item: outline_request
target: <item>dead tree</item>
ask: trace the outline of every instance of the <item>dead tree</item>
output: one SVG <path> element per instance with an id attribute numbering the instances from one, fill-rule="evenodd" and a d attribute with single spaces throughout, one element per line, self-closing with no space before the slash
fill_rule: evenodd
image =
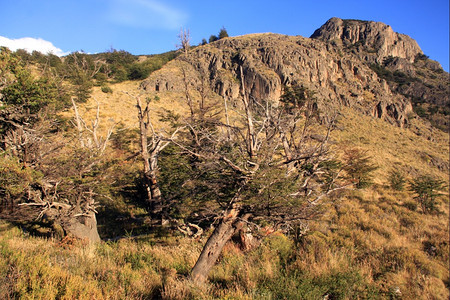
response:
<path id="1" fill-rule="evenodd" d="M 158 157 L 159 153 L 168 143 L 163 144 L 161 139 L 154 131 L 149 115 L 149 107 L 148 102 L 144 108 L 143 108 L 139 97 L 135 97 L 137 101 L 136 106 L 138 110 L 138 116 L 140 135 L 140 142 L 141 152 L 144 168 L 143 172 L 144 184 L 147 194 L 146 200 L 149 212 L 153 218 L 161 218 L 162 210 L 162 205 L 161 192 L 159 187 L 157 178 L 158 162 Z M 148 134 L 149 126 L 152 130 L 152 135 L 151 142 L 149 145 Z"/>
<path id="2" fill-rule="evenodd" d="M 187 30 L 182 28 L 181 28 L 178 36 L 180 43 L 180 44 L 176 46 L 182 50 L 186 56 L 188 52 L 190 47 L 190 32 L 188 28 Z"/>
<path id="3" fill-rule="evenodd" d="M 175 138 L 178 131 L 182 128 L 176 128 L 169 137 L 165 137 L 162 133 L 157 133 L 151 122 L 149 102 L 148 100 L 144 108 L 141 102 L 140 96 L 135 96 L 138 113 L 138 117 L 140 136 L 140 152 L 143 162 L 143 175 L 144 185 L 146 192 L 146 201 L 147 207 L 152 218 L 162 222 L 165 216 L 163 201 L 158 180 L 158 158 L 162 150 L 166 148 Z"/>
<path id="4" fill-rule="evenodd" d="M 47 182 L 41 184 L 39 189 L 29 189 L 28 195 L 29 201 L 25 203 L 19 204 L 19 206 L 35 207 L 40 211 L 36 219 L 46 219 L 53 222 L 52 227 L 60 237 L 66 235 L 70 235 L 80 239 L 95 243 L 101 241 L 97 229 L 96 213 L 97 214 L 95 205 L 94 194 L 92 190 L 78 190 L 76 194 L 72 194 L 72 201 L 68 201 L 67 197 L 70 193 L 58 189 L 59 182 Z"/>
<path id="5" fill-rule="evenodd" d="M 102 68 L 102 67 L 107 66 L 107 62 L 101 59 L 98 59 L 90 61 L 87 60 L 87 55 L 81 52 L 73 52 L 73 53 L 68 56 L 72 60 L 72 64 L 68 66 L 73 70 L 71 71 L 75 73 L 78 72 L 83 72 L 87 76 L 90 78 L 94 78 L 97 73 L 99 73 Z"/>
<path id="6" fill-rule="evenodd" d="M 97 231 L 96 210 L 95 198 L 101 196 L 93 192 L 100 178 L 89 175 L 101 165 L 108 142 L 114 129 L 115 123 L 110 127 L 105 135 L 101 136 L 98 131 L 100 123 L 100 107 L 97 102 L 96 117 L 89 126 L 79 112 L 76 104 L 72 98 L 74 113 L 73 124 L 77 131 L 78 146 L 67 147 L 62 152 L 63 145 L 49 147 L 51 141 L 44 143 L 45 139 L 40 142 L 40 154 L 41 160 L 37 168 L 43 174 L 43 178 L 28 187 L 25 203 L 19 205 L 23 207 L 33 207 L 37 213 L 36 219 L 46 219 L 52 222 L 55 228 L 59 228 L 63 235 L 70 235 L 93 242 L 98 242 L 100 238 Z M 67 153 L 67 149 L 73 150 Z"/>
<path id="7" fill-rule="evenodd" d="M 78 135 L 78 139 L 81 148 L 85 148 L 90 150 L 94 152 L 98 155 L 102 155 L 105 150 L 116 125 L 116 123 L 109 127 L 106 133 L 103 137 L 99 135 L 98 130 L 100 123 L 100 105 L 98 101 L 97 102 L 96 112 L 96 116 L 92 123 L 89 127 L 79 112 L 76 104 L 72 96 L 72 104 L 74 111 L 74 120 L 73 124 L 77 130 Z"/>
<path id="8" fill-rule="evenodd" d="M 272 222 L 277 226 L 316 217 L 318 212 L 317 206 L 323 198 L 344 186 L 340 175 L 339 164 L 334 162 L 334 158 L 327 146 L 330 134 L 334 126 L 334 120 L 325 126 L 326 137 L 318 142 L 310 137 L 310 129 L 313 124 L 311 116 L 315 106 L 307 104 L 289 108 L 284 104 L 276 105 L 264 99 L 252 99 L 251 105 L 247 98 L 244 83 L 244 72 L 242 66 L 239 66 L 242 88 L 242 120 L 234 125 L 216 123 L 216 127 L 209 130 L 198 130 L 194 123 L 188 126 L 198 141 L 204 140 L 208 142 L 195 148 L 177 143 L 188 154 L 208 164 L 217 166 L 218 174 L 227 168 L 231 177 L 238 178 L 228 189 L 234 190 L 233 195 L 228 200 L 220 199 L 221 210 L 218 224 L 206 243 L 191 273 L 191 279 L 198 284 L 204 282 L 227 242 L 245 226 L 261 219 Z M 217 127 L 230 127 L 231 136 L 227 137 Z M 303 122 L 303 131 L 298 130 L 300 122 Z"/>
<path id="9" fill-rule="evenodd" d="M 96 210 L 95 198 L 101 196 L 93 192 L 100 179 L 95 176 L 89 175 L 101 165 L 108 142 L 114 129 L 115 123 L 110 127 L 105 135 L 99 134 L 100 116 L 100 107 L 98 103 L 95 117 L 90 126 L 82 117 L 73 98 L 72 103 L 74 111 L 74 119 L 72 123 L 76 129 L 78 145 L 66 148 L 62 152 L 63 145 L 49 147 L 50 141 L 45 144 L 43 138 L 40 144 L 40 152 L 41 160 L 37 169 L 43 174 L 43 178 L 38 182 L 34 183 L 28 187 L 25 203 L 19 205 L 23 207 L 33 207 L 37 213 L 36 219 L 44 218 L 52 222 L 55 228 L 60 228 L 63 235 L 70 235 L 93 242 L 98 242 L 100 238 L 97 231 Z M 73 150 L 67 153 L 67 149 Z"/>

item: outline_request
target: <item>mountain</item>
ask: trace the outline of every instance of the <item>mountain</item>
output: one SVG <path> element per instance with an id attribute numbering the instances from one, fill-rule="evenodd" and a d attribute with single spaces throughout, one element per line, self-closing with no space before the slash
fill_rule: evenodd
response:
<path id="1" fill-rule="evenodd" d="M 370 65 L 380 78 L 385 79 L 389 84 L 392 91 L 405 97 L 410 100 L 419 115 L 429 120 L 437 127 L 447 131 L 449 126 L 448 119 L 450 108 L 448 94 L 448 75 L 438 62 L 430 60 L 421 50 L 416 41 L 403 34 L 395 33 L 390 26 L 377 22 L 350 20 L 343 20 L 336 18 L 332 18 L 312 34 L 311 38 L 338 45 L 345 48 Z"/>
<path id="2" fill-rule="evenodd" d="M 331 18 L 311 35 L 311 38 L 348 48 L 362 60 L 374 63 L 383 63 L 384 59 L 390 56 L 402 58 L 411 63 L 413 63 L 417 55 L 423 54 L 417 42 L 406 35 L 394 32 L 391 26 L 378 22 L 354 20 L 344 20 L 337 18 Z"/>
<path id="3" fill-rule="evenodd" d="M 172 91 L 181 92 L 185 89 L 181 74 L 183 68 L 189 72 L 190 84 L 194 89 L 204 79 L 214 93 L 233 101 L 241 97 L 240 68 L 242 67 L 245 80 L 245 94 L 253 98 L 279 99 L 284 86 L 301 85 L 315 92 L 322 108 L 345 106 L 353 107 L 368 115 L 386 120 L 401 127 L 407 126 L 414 111 L 445 131 L 448 126 L 449 101 L 447 95 L 447 87 L 448 73 L 444 72 L 439 64 L 426 58 L 415 41 L 408 36 L 394 32 L 390 26 L 377 22 L 338 19 L 333 17 L 321 27 L 309 38 L 268 33 L 247 35 L 223 39 L 191 50 L 188 55 L 179 57 L 161 70 L 152 74 L 141 86 L 145 91 L 156 92 Z"/>

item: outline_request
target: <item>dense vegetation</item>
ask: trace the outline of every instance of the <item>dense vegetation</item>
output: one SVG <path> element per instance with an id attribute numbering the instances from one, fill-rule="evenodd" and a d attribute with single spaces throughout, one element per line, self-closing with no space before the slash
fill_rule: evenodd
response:
<path id="1" fill-rule="evenodd" d="M 119 93 L 122 81 L 142 79 L 176 56 L 174 52 L 139 59 L 127 52 L 114 50 L 96 55 L 74 53 L 62 59 L 51 55 L 14 53 L 2 48 L 0 55 L 0 134 L 2 139 L 0 166 L 0 196 L 2 200 L 0 231 L 0 298 L 91 299 L 227 299 L 355 299 L 359 298 L 390 299 L 426 297 L 441 299 L 448 297 L 448 199 L 442 195 L 446 188 L 438 172 L 409 172 L 388 161 L 380 161 L 364 147 L 370 142 L 367 137 L 394 140 L 399 130 L 387 124 L 342 111 L 343 117 L 331 116 L 327 119 L 314 107 L 315 93 L 300 85 L 286 87 L 279 106 L 257 100 L 233 104 L 240 112 L 230 116 L 235 123 L 224 123 L 222 103 L 201 95 L 202 101 L 193 101 L 187 87 L 183 102 L 187 112 L 157 108 L 161 100 L 157 97 L 143 99 L 131 93 L 121 98 L 120 113 L 127 98 L 142 110 L 136 120 L 142 126 L 139 130 L 126 124 L 108 123 L 98 100 L 90 116 L 82 107 L 93 102 L 93 89 L 102 90 L 106 96 Z M 188 278 L 212 227 L 218 225 L 224 212 L 237 212 L 240 220 L 245 220 L 250 231 L 239 230 L 225 246 L 205 285 L 196 285 Z M 92 218 L 94 212 L 97 218 L 101 242 L 94 245 L 73 237 L 71 221 L 82 216 Z M 411 83 L 408 76 L 379 68 L 398 84 Z M 149 161 L 154 153 L 159 164 L 150 167 L 152 178 L 142 171 L 142 161 Z M 156 182 L 160 192 L 161 208 L 156 212 L 152 204 Z M 359 130 L 346 139 L 342 128 L 350 127 L 354 118 Z M 421 144 L 402 131 L 404 147 L 412 143 L 418 149 Z M 199 226 L 208 233 L 197 237 L 191 230 Z M 249 234 L 257 240 L 256 245 L 244 239 Z M 145 152 L 141 145 L 144 131 L 147 136 Z M 159 226 L 167 220 L 171 225 Z"/>
<path id="2" fill-rule="evenodd" d="M 63 58 L 58 57 L 52 54 L 44 55 L 39 52 L 35 51 L 31 54 L 23 50 L 19 50 L 14 54 L 19 57 L 23 63 L 37 65 L 41 69 L 52 73 L 52 75 L 60 80 L 64 80 L 69 82 L 74 86 L 75 94 L 80 101 L 85 101 L 89 96 L 89 92 L 93 85 L 101 86 L 105 86 L 109 83 L 115 83 L 127 80 L 141 80 L 146 78 L 152 72 L 159 69 L 169 61 L 175 58 L 179 54 L 175 51 L 172 51 L 156 55 L 142 56 L 141 58 L 123 50 L 118 50 L 112 49 L 106 52 L 92 55 L 81 52 L 75 52 Z"/>

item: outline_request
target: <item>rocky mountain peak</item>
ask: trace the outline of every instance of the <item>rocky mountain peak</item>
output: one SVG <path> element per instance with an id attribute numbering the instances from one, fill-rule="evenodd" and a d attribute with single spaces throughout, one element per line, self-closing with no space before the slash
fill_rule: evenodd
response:
<path id="1" fill-rule="evenodd" d="M 244 94 L 250 99 L 266 99 L 277 102 L 287 86 L 300 85 L 314 92 L 320 110 L 325 111 L 342 106 L 351 107 L 359 111 L 401 126 L 408 125 L 409 119 L 414 110 L 411 101 L 420 102 L 435 103 L 440 110 L 448 102 L 443 82 L 447 75 L 438 64 L 428 60 L 414 40 L 405 35 L 394 32 L 391 27 L 380 22 L 349 20 L 332 18 L 309 38 L 268 33 L 230 37 L 192 49 L 169 63 L 163 68 L 155 72 L 140 85 L 142 89 L 152 93 L 171 93 L 174 98 L 187 92 L 195 93 L 206 88 L 214 95 L 227 99 L 232 103 L 237 104 Z M 431 82 L 429 78 L 439 78 Z"/>
<path id="2" fill-rule="evenodd" d="M 322 26 L 314 32 L 311 38 L 342 45 L 348 48 L 353 48 L 355 53 L 361 53 L 361 58 L 367 61 L 382 63 L 385 58 L 390 56 L 395 57 L 399 57 L 407 60 L 412 63 L 418 54 L 423 54 L 416 41 L 406 35 L 394 32 L 390 26 L 380 22 L 353 20 L 345 20 L 334 17 L 329 20 Z"/>

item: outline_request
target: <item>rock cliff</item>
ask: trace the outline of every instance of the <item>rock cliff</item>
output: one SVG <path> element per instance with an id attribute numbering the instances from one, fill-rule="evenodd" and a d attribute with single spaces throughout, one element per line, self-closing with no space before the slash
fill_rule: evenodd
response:
<path id="1" fill-rule="evenodd" d="M 423 54 L 416 42 L 407 36 L 393 32 L 391 27 L 381 23 L 332 18 L 314 33 L 311 38 L 267 33 L 225 38 L 210 44 L 194 48 L 186 55 L 182 55 L 162 69 L 154 73 L 140 86 L 149 92 L 163 92 L 167 91 L 182 92 L 187 89 L 196 90 L 205 85 L 215 93 L 232 101 L 237 101 L 244 93 L 250 98 L 263 98 L 277 101 L 282 93 L 284 86 L 296 84 L 301 85 L 315 92 L 320 109 L 325 110 L 334 108 L 340 105 L 351 106 L 363 112 L 404 127 L 413 110 L 410 99 L 389 84 L 389 80 L 377 73 L 372 64 L 380 64 L 388 58 L 395 57 L 403 61 L 403 68 L 411 68 L 417 57 Z"/>
<path id="2" fill-rule="evenodd" d="M 312 34 L 311 38 L 321 40 L 327 42 L 333 42 L 344 47 L 353 49 L 353 52 L 358 55 L 361 59 L 372 62 L 382 63 L 385 58 L 390 56 L 403 58 L 412 63 L 418 54 L 423 54 L 416 41 L 406 35 L 394 32 L 390 26 L 380 22 L 353 20 L 344 20 L 337 18 L 332 18 Z"/>

